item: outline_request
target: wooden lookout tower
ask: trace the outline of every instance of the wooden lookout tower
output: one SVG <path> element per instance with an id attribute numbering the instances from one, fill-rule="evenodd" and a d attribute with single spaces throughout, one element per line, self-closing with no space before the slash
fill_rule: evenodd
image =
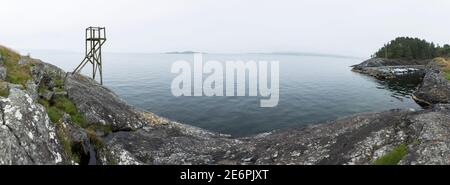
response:
<path id="1" fill-rule="evenodd" d="M 89 27 L 87 28 L 86 29 L 85 36 L 86 40 L 85 41 L 85 57 L 82 61 L 73 72 L 74 73 L 79 73 L 88 62 L 92 64 L 92 78 L 95 79 L 97 71 L 98 71 L 100 78 L 100 84 L 102 84 L 102 57 L 101 52 L 102 46 L 106 41 L 106 34 L 105 27 Z"/>

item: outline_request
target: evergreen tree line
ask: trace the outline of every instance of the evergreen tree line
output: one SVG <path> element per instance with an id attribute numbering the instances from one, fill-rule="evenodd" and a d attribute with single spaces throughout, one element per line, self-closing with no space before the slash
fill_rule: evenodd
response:
<path id="1" fill-rule="evenodd" d="M 450 45 L 446 44 L 443 46 L 436 45 L 432 42 L 428 42 L 425 40 L 417 38 L 405 37 L 399 37 L 386 44 L 371 57 L 387 58 L 394 59 L 402 58 L 407 59 L 431 59 L 437 57 L 450 57 Z"/>

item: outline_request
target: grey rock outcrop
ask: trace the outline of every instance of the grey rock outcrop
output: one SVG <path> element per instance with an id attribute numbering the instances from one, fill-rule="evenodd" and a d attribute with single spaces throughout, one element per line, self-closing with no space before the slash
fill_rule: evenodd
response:
<path id="1" fill-rule="evenodd" d="M 34 64 L 31 68 L 31 73 L 35 84 L 40 85 L 46 85 L 44 86 L 51 88 L 49 89 L 53 89 L 55 80 L 63 80 L 63 77 L 64 79 L 66 73 L 61 69 L 51 64 L 46 63 L 36 59 L 34 59 Z"/>
<path id="2" fill-rule="evenodd" d="M 276 132 L 249 142 L 255 148 L 249 153 L 258 154 L 255 158 L 255 164 L 372 164 L 380 157 L 385 155 L 398 145 L 405 145 L 407 149 L 407 153 L 400 162 L 400 164 L 448 164 L 448 147 L 450 141 L 445 139 L 450 132 L 449 125 L 450 125 L 449 112 L 447 108 L 441 109 L 419 111 L 393 110 L 380 113 L 373 113 L 357 115 L 309 127 L 293 129 L 288 131 Z M 275 153 L 278 157 L 273 157 Z"/>
<path id="3" fill-rule="evenodd" d="M 0 53 L 0 80 L 5 80 L 6 78 L 7 73 L 7 69 L 4 67 L 4 63 L 2 55 Z"/>
<path id="4" fill-rule="evenodd" d="M 31 97 L 33 100 L 37 100 L 38 96 L 39 96 L 38 94 L 38 90 L 39 86 L 35 83 L 34 84 L 33 80 L 28 80 L 26 84 L 26 89 L 28 93 Z"/>
<path id="5" fill-rule="evenodd" d="M 225 135 L 209 132 L 199 128 L 182 124 L 161 118 L 161 124 L 153 125 L 149 125 L 136 131 L 128 132 L 115 132 L 105 139 L 105 148 L 99 152 L 99 159 L 102 164 L 217 164 L 231 147 L 235 147 L 242 142 L 236 139 L 233 139 Z"/>
<path id="6" fill-rule="evenodd" d="M 5 80 L 7 75 L 7 70 L 1 63 L 0 65 L 0 80 Z"/>
<path id="7" fill-rule="evenodd" d="M 423 79 L 423 83 L 419 86 L 417 91 L 413 94 L 414 99 L 418 102 L 425 105 L 429 105 L 441 103 L 450 103 L 450 81 L 444 78 L 444 73 L 441 69 L 441 67 L 435 60 L 427 65 L 426 74 Z"/>
<path id="8" fill-rule="evenodd" d="M 65 84 L 65 89 L 67 92 L 69 97 L 75 104 L 78 110 L 84 114 L 88 122 L 92 124 L 111 125 L 114 131 L 129 130 L 140 128 L 145 125 L 145 121 L 137 111 L 126 103 L 110 90 L 91 79 L 77 74 L 74 75 L 68 74 Z"/>
<path id="9" fill-rule="evenodd" d="M 433 109 L 420 111 L 408 110 L 392 110 L 379 113 L 369 113 L 352 116 L 320 124 L 308 126 L 275 131 L 245 138 L 235 138 L 205 131 L 201 129 L 170 121 L 160 121 L 164 124 L 153 125 L 130 132 L 115 132 L 105 139 L 105 147 L 99 153 L 99 160 L 103 164 L 301 164 L 305 165 L 324 164 L 373 164 L 375 160 L 387 154 L 400 145 L 406 146 L 407 150 L 399 164 L 450 164 L 449 158 L 450 140 L 446 137 L 450 136 L 450 116 L 449 105 L 440 105 Z"/>

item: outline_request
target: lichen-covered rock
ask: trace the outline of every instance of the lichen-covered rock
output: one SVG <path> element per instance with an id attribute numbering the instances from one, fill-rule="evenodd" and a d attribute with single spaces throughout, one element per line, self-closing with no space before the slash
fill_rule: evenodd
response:
<path id="1" fill-rule="evenodd" d="M 146 123 L 140 113 L 121 99 L 114 93 L 94 80 L 77 74 L 73 75 L 69 74 L 66 79 L 65 85 L 65 89 L 67 92 L 69 97 L 75 104 L 78 110 L 83 113 L 89 123 L 94 124 L 108 125 L 112 126 L 113 130 L 116 131 L 130 130 L 143 127 Z"/>
<path id="2" fill-rule="evenodd" d="M 66 162 L 66 158 L 63 153 L 61 146 L 57 138 L 54 125 L 51 123 L 43 106 L 36 103 L 34 101 L 28 93 L 16 88 L 10 89 L 10 94 L 7 99 L 0 97 L 1 113 L 0 138 L 0 164 L 60 164 Z"/>
<path id="3" fill-rule="evenodd" d="M 425 165 L 435 165 L 450 164 L 450 105 L 437 104 L 432 110 L 423 111 L 423 113 L 415 115 L 411 118 L 411 124 L 409 125 L 411 132 L 411 136 L 412 142 L 410 146 L 410 151 L 400 163 L 402 164 Z"/>

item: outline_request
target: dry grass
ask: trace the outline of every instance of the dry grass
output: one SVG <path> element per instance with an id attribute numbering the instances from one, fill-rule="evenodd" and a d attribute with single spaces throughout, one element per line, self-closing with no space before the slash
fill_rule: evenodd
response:
<path id="1" fill-rule="evenodd" d="M 156 125 L 163 125 L 169 123 L 162 118 L 150 112 L 142 112 L 142 116 L 147 120 L 149 124 Z"/>
<path id="2" fill-rule="evenodd" d="M 26 81 L 32 78 L 31 75 L 31 71 L 30 69 L 34 62 L 33 61 L 30 57 L 23 57 L 19 54 L 11 49 L 8 48 L 3 46 L 0 46 L 0 53 L 2 57 L 3 61 L 3 65 L 5 66 L 7 70 L 6 81 L 11 82 L 9 83 L 19 84 L 23 85 L 25 88 L 26 82 Z M 24 63 L 26 64 L 19 65 L 18 63 L 21 59 L 27 62 Z"/>
<path id="3" fill-rule="evenodd" d="M 444 74 L 446 79 L 449 80 L 450 80 L 450 58 L 447 58 L 439 57 L 435 59 L 434 59 L 441 67 L 441 68 L 445 74 Z"/>

